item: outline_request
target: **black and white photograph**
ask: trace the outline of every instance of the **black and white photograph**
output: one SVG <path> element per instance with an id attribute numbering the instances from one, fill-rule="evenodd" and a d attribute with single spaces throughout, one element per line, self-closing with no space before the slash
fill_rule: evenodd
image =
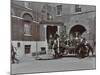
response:
<path id="1" fill-rule="evenodd" d="M 30 74 L 37 73 L 52 72 L 69 71 L 88 70 L 92 70 L 96 69 L 96 6 L 94 5 L 71 4 L 63 3 L 57 3 L 43 2 L 29 1 L 25 1 L 11 0 L 11 11 L 10 9 L 11 15 L 10 14 L 11 20 L 11 26 L 10 24 L 11 30 L 11 38 L 10 47 L 11 56 L 10 54 L 11 60 L 11 74 Z"/>

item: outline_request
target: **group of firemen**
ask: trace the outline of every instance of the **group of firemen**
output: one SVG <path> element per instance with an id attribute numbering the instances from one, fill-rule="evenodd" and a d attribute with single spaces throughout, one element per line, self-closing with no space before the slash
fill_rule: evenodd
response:
<path id="1" fill-rule="evenodd" d="M 66 55 L 71 54 L 75 55 L 76 56 L 83 57 L 81 58 L 88 56 L 89 56 L 90 51 L 91 52 L 93 56 L 93 49 L 91 45 L 87 42 L 86 38 L 81 37 L 77 37 L 77 36 L 72 39 L 69 38 L 65 36 L 62 37 L 59 35 L 58 36 L 58 32 L 57 34 L 56 32 L 54 36 L 50 35 L 48 45 L 48 49 L 54 57 L 54 58 L 58 58 L 64 56 L 66 53 Z M 65 37 L 65 40 L 64 38 Z"/>

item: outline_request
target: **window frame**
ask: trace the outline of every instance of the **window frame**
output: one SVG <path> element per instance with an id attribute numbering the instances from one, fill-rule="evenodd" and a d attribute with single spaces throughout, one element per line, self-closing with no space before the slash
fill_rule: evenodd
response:
<path id="1" fill-rule="evenodd" d="M 31 28 L 32 25 L 28 22 L 24 21 L 24 36 L 32 36 L 32 28 L 31 30 L 32 26 Z M 25 27 L 25 25 L 29 26 L 30 27 Z M 27 28 L 29 28 L 28 31 L 27 33 Z"/>
<path id="2" fill-rule="evenodd" d="M 75 12 L 82 12 L 82 7 L 81 9 L 80 5 L 75 5 Z"/>
<path id="3" fill-rule="evenodd" d="M 62 5 L 57 5 L 56 8 L 56 16 L 61 16 L 62 14 Z M 59 11 L 58 8 L 59 9 L 58 7 L 61 6 Z M 58 15 L 58 11 L 61 13 L 59 14 Z"/>
<path id="4" fill-rule="evenodd" d="M 24 45 L 25 53 L 26 54 L 30 54 L 31 50 L 31 45 Z"/>
<path id="5" fill-rule="evenodd" d="M 30 3 L 28 2 L 24 2 L 25 9 L 26 8 L 30 10 L 32 10 L 30 7 Z"/>

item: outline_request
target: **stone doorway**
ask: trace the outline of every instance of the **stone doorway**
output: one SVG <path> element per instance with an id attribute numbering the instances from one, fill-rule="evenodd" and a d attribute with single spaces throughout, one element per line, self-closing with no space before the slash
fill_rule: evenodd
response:
<path id="1" fill-rule="evenodd" d="M 54 35 L 58 30 L 57 26 L 47 26 L 47 43 L 51 34 L 52 36 L 53 38 L 54 36 Z"/>

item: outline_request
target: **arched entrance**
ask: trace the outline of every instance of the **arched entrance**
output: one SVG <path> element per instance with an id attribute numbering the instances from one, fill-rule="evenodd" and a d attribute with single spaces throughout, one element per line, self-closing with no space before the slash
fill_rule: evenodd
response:
<path id="1" fill-rule="evenodd" d="M 57 26 L 47 26 L 47 43 L 51 34 L 52 36 L 53 38 L 54 36 L 54 34 L 58 31 Z"/>
<path id="2" fill-rule="evenodd" d="M 69 34 L 73 37 L 80 37 L 86 30 L 86 28 L 84 26 L 80 25 L 76 25 L 72 27 Z"/>

